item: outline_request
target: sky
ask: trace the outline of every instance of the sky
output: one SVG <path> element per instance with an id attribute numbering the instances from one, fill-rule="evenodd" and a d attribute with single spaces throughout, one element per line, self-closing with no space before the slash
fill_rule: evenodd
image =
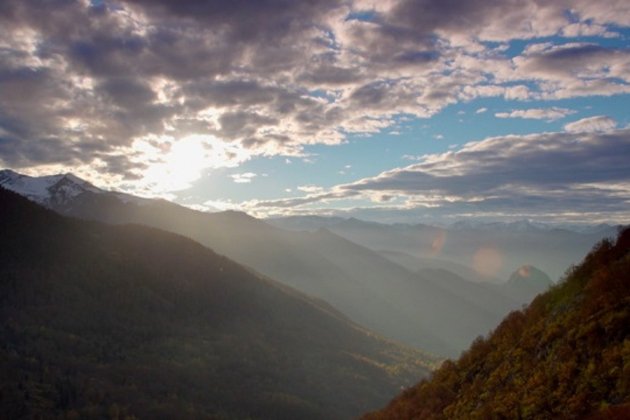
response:
<path id="1" fill-rule="evenodd" d="M 241 210 L 258 217 L 290 215 L 335 215 L 387 222 L 445 222 L 466 219 L 630 223 L 630 3 L 626 0 L 589 1 L 475 0 L 255 0 L 120 0 L 5 0 L 0 3 L 0 166 L 32 175 L 71 172 L 101 187 L 149 197 L 161 197 L 201 210 Z"/>

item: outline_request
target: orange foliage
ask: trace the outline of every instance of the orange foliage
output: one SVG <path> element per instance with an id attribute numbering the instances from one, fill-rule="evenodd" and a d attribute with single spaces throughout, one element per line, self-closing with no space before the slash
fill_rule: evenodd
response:
<path id="1" fill-rule="evenodd" d="M 593 419 L 630 419 L 630 228 L 620 232 L 616 242 L 606 240 L 597 245 L 579 266 L 571 269 L 564 281 L 536 299 L 525 310 L 512 312 L 488 338 L 478 338 L 457 362 L 447 362 L 427 381 L 422 382 L 395 399 L 382 411 L 366 415 L 365 419 L 423 419 L 572 418 L 589 416 Z"/>

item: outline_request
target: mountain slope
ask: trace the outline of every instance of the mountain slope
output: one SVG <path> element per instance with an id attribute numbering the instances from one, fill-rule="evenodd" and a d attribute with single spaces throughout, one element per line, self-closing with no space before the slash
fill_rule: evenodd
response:
<path id="1" fill-rule="evenodd" d="M 629 418 L 630 409 L 630 227 L 619 233 L 616 243 L 602 241 L 563 282 L 537 298 L 525 310 L 511 313 L 487 339 L 478 339 L 457 362 L 447 362 L 427 380 L 406 391 L 394 400 L 382 411 L 366 415 L 365 419 L 413 419 L 528 418 L 579 418 L 592 415 L 596 418 Z"/>
<path id="2" fill-rule="evenodd" d="M 445 260 L 435 257 L 423 257 L 413 256 L 405 252 L 397 251 L 392 251 L 380 250 L 379 254 L 400 265 L 411 271 L 417 271 L 426 269 L 437 270 L 443 270 L 448 271 L 470 282 L 480 283 L 486 285 L 490 283 L 502 283 L 503 281 L 499 279 L 484 276 L 477 272 L 471 267 L 464 264 L 449 260 Z"/>
<path id="3" fill-rule="evenodd" d="M 514 298 L 529 302 L 538 294 L 549 289 L 553 284 L 548 275 L 541 270 L 531 265 L 524 265 L 514 272 L 502 287 L 505 292 Z"/>
<path id="4" fill-rule="evenodd" d="M 175 232 L 192 238 L 218 252 L 299 290 L 327 301 L 358 323 L 386 336 L 440 355 L 454 356 L 467 346 L 475 336 L 486 332 L 493 327 L 503 314 L 497 315 L 488 313 L 485 308 L 476 307 L 439 286 L 392 263 L 372 251 L 325 231 L 311 232 L 291 232 L 278 229 L 239 212 L 203 213 L 165 202 L 139 206 L 129 204 L 112 206 L 106 215 L 103 205 L 84 207 L 75 204 L 69 213 L 86 218 L 93 217 L 115 223 L 137 222 Z M 85 201 L 91 196 L 86 194 Z"/>
<path id="5" fill-rule="evenodd" d="M 392 344 L 356 326 L 329 306 L 258 275 L 184 237 L 141 226 L 112 226 L 60 217 L 0 187 L 0 418 L 77 417 L 203 418 L 348 418 L 385 400 L 415 375 L 425 375 L 431 360 L 417 352 Z"/>
<path id="6" fill-rule="evenodd" d="M 439 273 L 432 273 L 430 277 L 409 271 L 368 249 L 340 237 L 324 229 L 313 232 L 297 232 L 280 229 L 239 212 L 204 213 L 160 200 L 139 201 L 101 190 L 95 192 L 87 190 L 60 204 L 51 191 L 46 202 L 53 209 L 63 214 L 111 223 L 141 223 L 187 236 L 216 251 L 296 289 L 325 300 L 358 323 L 385 336 L 442 356 L 457 356 L 477 335 L 487 333 L 505 315 L 506 310 L 495 311 L 495 307 L 478 305 L 443 285 Z M 15 183 L 7 182 L 5 186 L 15 188 Z M 27 182 L 28 178 L 22 177 L 20 182 Z M 31 178 L 29 182 L 36 182 L 37 178 Z"/>
<path id="7" fill-rule="evenodd" d="M 0 173 L 0 185 L 8 189 L 18 193 L 39 204 L 51 206 L 55 205 L 60 206 L 85 192 L 100 194 L 102 191 L 91 184 L 69 173 L 38 177 L 32 177 L 20 174 L 10 170 L 2 170 Z"/>
<path id="8" fill-rule="evenodd" d="M 507 282 L 496 281 L 492 282 L 483 281 L 480 276 L 464 266 L 435 259 L 413 257 L 405 253 L 384 251 L 379 254 L 411 270 L 417 270 L 418 274 L 439 282 L 441 286 L 458 295 L 477 306 L 485 308 L 497 316 L 496 324 L 511 310 L 520 308 L 523 304 L 527 304 L 537 295 L 547 290 L 553 284 L 548 276 L 540 270 L 530 265 L 523 266 L 514 272 Z M 476 277 L 475 281 L 469 280 Z"/>

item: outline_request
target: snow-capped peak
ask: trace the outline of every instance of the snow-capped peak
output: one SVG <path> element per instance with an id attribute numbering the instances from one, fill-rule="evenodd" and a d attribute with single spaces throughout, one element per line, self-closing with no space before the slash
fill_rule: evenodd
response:
<path id="1" fill-rule="evenodd" d="M 554 226 L 542 223 L 541 223 L 525 219 L 511 222 L 488 222 L 469 220 L 461 220 L 450 225 L 451 230 L 473 230 L 496 231 L 523 232 L 528 232 L 546 230 L 550 230 Z"/>
<path id="2" fill-rule="evenodd" d="M 62 203 L 85 192 L 101 193 L 103 191 L 95 187 L 91 184 L 69 173 L 38 177 L 34 177 L 20 174 L 11 170 L 2 170 L 0 173 L 0 185 L 5 188 L 15 192 L 31 200 L 44 205 L 51 204 L 51 202 Z"/>

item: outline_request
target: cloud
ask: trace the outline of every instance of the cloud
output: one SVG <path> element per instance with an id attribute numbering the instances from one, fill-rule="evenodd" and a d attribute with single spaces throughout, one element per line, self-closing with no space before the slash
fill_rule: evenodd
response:
<path id="1" fill-rule="evenodd" d="M 618 123 L 612 118 L 605 116 L 595 116 L 582 119 L 566 124 L 564 127 L 566 131 L 574 133 L 584 133 L 605 132 L 609 132 L 615 129 Z"/>
<path id="2" fill-rule="evenodd" d="M 541 2 L 398 0 L 378 2 L 363 0 L 322 0 L 317 2 L 188 0 L 55 1 L 7 0 L 0 3 L 0 164 L 16 168 L 43 170 L 53 167 L 92 171 L 111 184 L 148 186 L 146 179 L 161 162 L 152 148 L 138 148 L 138 144 L 151 143 L 164 154 L 174 143 L 193 136 L 217 139 L 224 144 L 226 167 L 256 156 L 304 157 L 306 147 L 316 144 L 336 145 L 345 142 L 349 134 L 373 134 L 396 127 L 399 116 L 429 118 L 453 103 L 487 97 L 502 97 L 509 100 L 552 99 L 630 92 L 630 52 L 600 43 L 581 43 L 568 39 L 540 44 L 538 37 L 609 37 L 630 24 L 630 11 L 624 0 L 592 3 L 585 0 Z M 504 48 L 510 40 L 525 40 L 530 45 L 515 57 Z"/>
<path id="3" fill-rule="evenodd" d="M 549 122 L 564 118 L 569 115 L 574 114 L 574 110 L 563 108 L 553 107 L 551 108 L 536 108 L 530 109 L 514 110 L 507 112 L 495 113 L 495 117 L 500 118 L 511 118 L 536 119 L 545 120 Z"/>
<path id="4" fill-rule="evenodd" d="M 573 97 L 593 95 L 611 95 L 630 92 L 630 77 L 628 71 L 630 67 L 630 51 L 626 49 L 614 49 L 591 43 L 570 43 L 558 45 L 550 43 L 530 44 L 521 56 L 515 57 L 513 61 L 516 70 L 512 77 L 540 80 L 539 86 L 541 91 L 540 98 L 545 99 L 559 99 Z"/>
<path id="5" fill-rule="evenodd" d="M 419 156 L 406 154 L 402 156 L 401 159 L 406 160 L 414 161 L 418 161 L 422 159 L 422 156 Z"/>
<path id="6" fill-rule="evenodd" d="M 257 176 L 257 174 L 250 172 L 246 172 L 244 173 L 239 173 L 230 175 L 230 176 L 233 180 L 236 183 L 251 183 L 253 179 Z"/>
<path id="7" fill-rule="evenodd" d="M 459 150 L 423 156 L 421 162 L 384 172 L 377 176 L 338 186 L 300 198 L 261 202 L 257 206 L 269 209 L 299 207 L 318 202 L 362 197 L 378 202 L 378 197 L 385 195 L 405 200 L 406 209 L 430 209 L 434 214 L 457 215 L 478 213 L 493 214 L 525 214 L 535 217 L 547 214 L 588 214 L 594 212 L 620 219 L 630 217 L 627 206 L 630 195 L 630 166 L 626 157 L 630 152 L 630 128 L 605 132 L 554 132 L 517 136 L 495 137 L 467 144 Z"/>
<path id="8" fill-rule="evenodd" d="M 232 210 L 241 210 L 241 204 L 228 199 L 224 200 L 217 199 L 219 200 L 209 200 L 200 205 L 196 206 L 196 210 L 204 211 L 209 212 L 221 211 Z"/>
<path id="9" fill-rule="evenodd" d="M 564 27 L 561 32 L 562 36 L 569 37 L 597 36 L 611 38 L 617 37 L 620 35 L 613 31 L 608 30 L 604 25 L 595 24 L 587 22 L 579 22 L 570 24 Z"/>
<path id="10" fill-rule="evenodd" d="M 316 193 L 320 193 L 325 190 L 322 187 L 313 185 L 302 185 L 304 186 L 299 186 L 298 185 L 297 190 L 310 194 Z"/>

